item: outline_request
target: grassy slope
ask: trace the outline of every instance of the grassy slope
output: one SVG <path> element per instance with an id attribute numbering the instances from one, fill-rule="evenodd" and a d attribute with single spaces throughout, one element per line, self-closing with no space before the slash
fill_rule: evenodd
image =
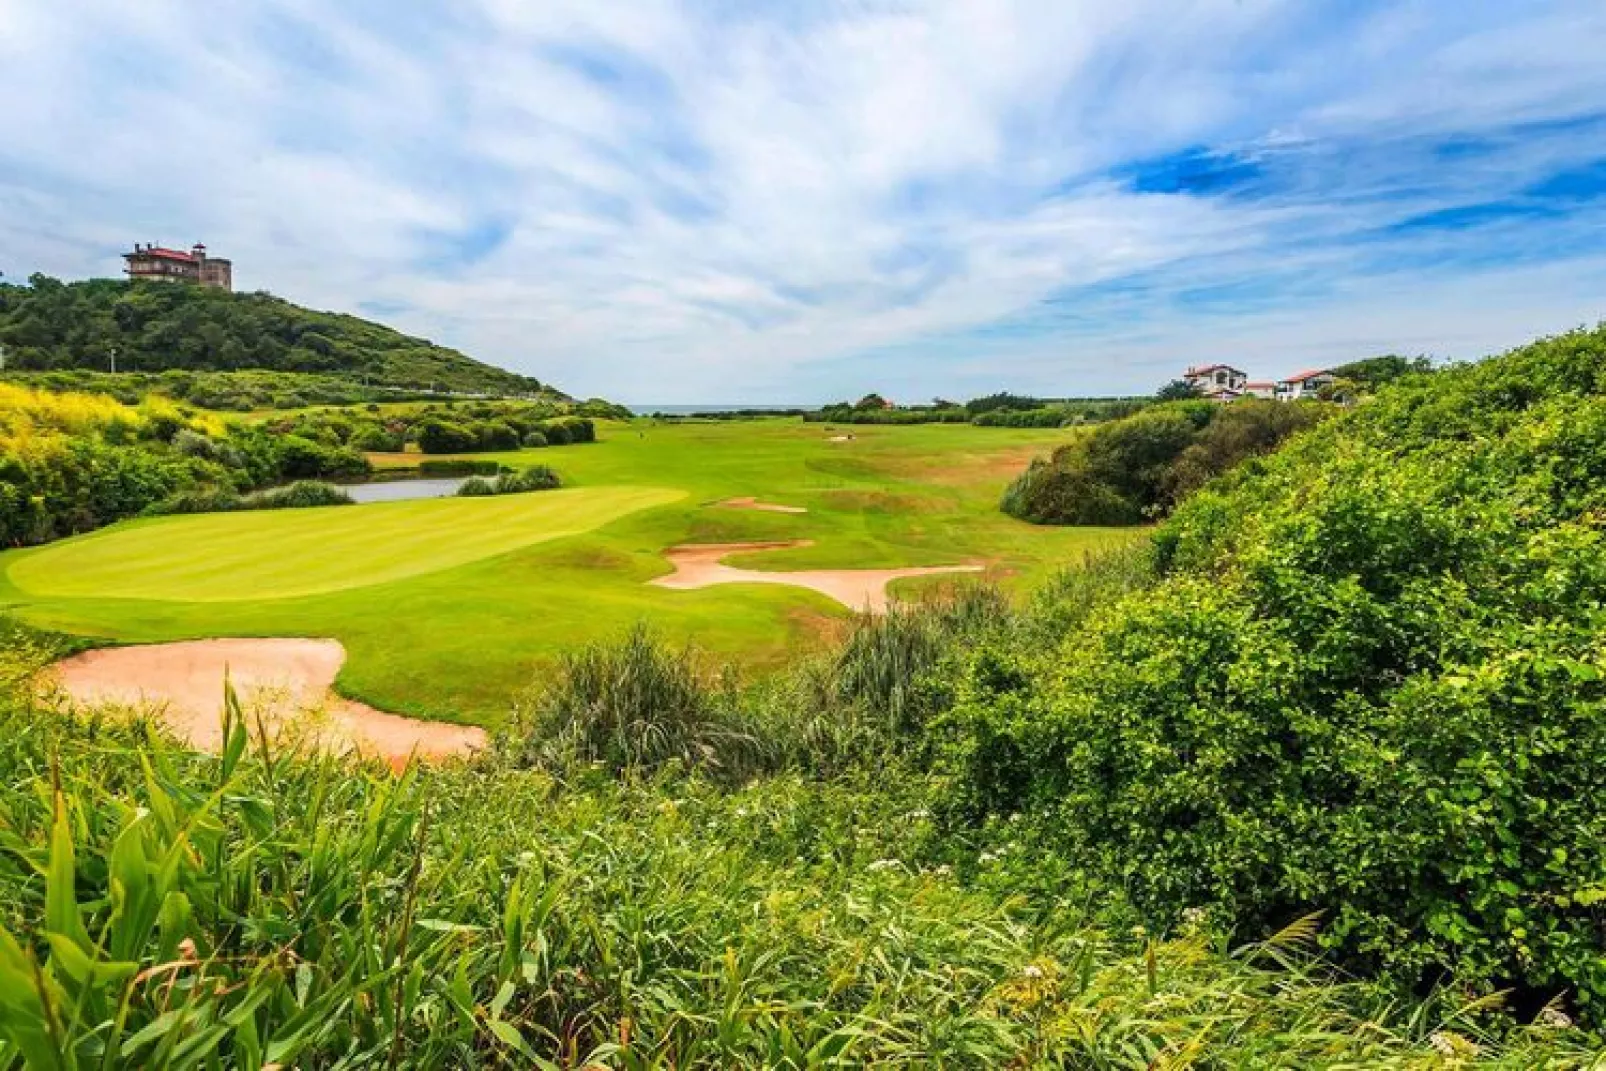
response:
<path id="1" fill-rule="evenodd" d="M 590 489 L 663 488 L 685 497 L 618 516 L 590 532 L 536 542 L 502 523 L 546 524 L 513 499 L 491 530 L 469 529 L 447 541 L 421 532 L 410 537 L 436 549 L 428 571 L 399 577 L 409 567 L 390 551 L 333 553 L 318 536 L 335 517 L 342 526 L 401 519 L 426 524 L 482 507 L 481 503 L 432 502 L 236 517 L 185 517 L 136 522 L 56 546 L 0 555 L 0 604 L 16 604 L 30 623 L 124 641 L 152 641 L 218 635 L 317 635 L 342 639 L 350 654 L 341 689 L 388 709 L 493 725 L 505 715 L 509 701 L 557 652 L 594 638 L 611 637 L 643 617 L 671 637 L 692 639 L 715 655 L 758 668 L 776 665 L 835 630 L 847 611 L 822 596 L 796 588 L 752 585 L 680 593 L 642 585 L 667 571 L 662 548 L 684 542 L 811 538 L 815 546 L 746 556 L 743 564 L 771 568 L 933 565 L 984 557 L 1005 584 L 1025 586 L 1123 534 L 1091 529 L 1037 529 L 997 512 L 997 493 L 1028 459 L 1066 437 L 1066 432 L 943 426 L 858 429 L 852 443 L 830 443 L 823 428 L 789 420 L 729 424 L 607 425 L 602 443 L 501 455 L 513 465 L 539 460 L 560 470 L 569 486 Z M 723 498 L 747 495 L 809 508 L 802 516 L 714 508 Z M 112 589 L 131 596 L 178 592 L 184 600 L 107 597 Z M 235 564 L 216 572 L 201 564 L 219 558 Z M 335 583 L 342 589 L 296 594 Z M 262 552 L 246 565 L 248 546 Z"/>

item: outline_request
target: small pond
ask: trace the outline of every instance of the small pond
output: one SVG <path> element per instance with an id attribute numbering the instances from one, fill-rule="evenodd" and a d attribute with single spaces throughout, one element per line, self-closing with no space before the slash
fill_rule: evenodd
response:
<path id="1" fill-rule="evenodd" d="M 345 485 L 341 488 L 357 503 L 370 503 L 446 497 L 454 496 L 466 478 L 421 478 L 372 482 L 360 484 Z"/>

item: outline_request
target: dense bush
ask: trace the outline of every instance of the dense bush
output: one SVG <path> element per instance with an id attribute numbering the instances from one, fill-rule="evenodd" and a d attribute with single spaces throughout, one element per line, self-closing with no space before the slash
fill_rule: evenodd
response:
<path id="1" fill-rule="evenodd" d="M 995 644 L 976 653 L 939 730 L 956 816 L 1025 814 L 1053 850 L 1082 863 L 1095 882 L 1121 886 L 1153 923 L 1174 925 L 1186 908 L 1208 909 L 1248 933 L 1321 909 L 1329 914 L 1322 938 L 1351 964 L 1383 970 L 1410 984 L 1447 972 L 1464 981 L 1567 994 L 1596 1019 L 1606 1018 L 1606 661 L 1601 644 L 1600 593 L 1606 589 L 1606 328 L 1551 340 L 1478 365 L 1407 381 L 1187 501 L 1157 538 L 1166 579 L 1095 614 L 1049 654 Z"/>
<path id="2" fill-rule="evenodd" d="M 1136 940 L 1098 925 L 1072 897 L 1049 898 L 1035 912 L 1012 886 L 1027 857 L 978 863 L 962 878 L 924 856 L 932 835 L 919 781 L 892 767 L 862 778 L 816 783 L 780 776 L 719 790 L 685 777 L 626 783 L 513 769 L 494 756 L 472 767 L 388 769 L 259 749 L 248 710 L 231 709 L 220 758 L 183 753 L 141 726 L 39 708 L 15 638 L 0 640 L 0 812 L 7 816 L 0 865 L 0 1065 L 46 1067 L 784 1067 L 863 1066 L 1144 1068 L 1193 1052 L 1220 1066 L 1441 1066 L 1443 1051 L 1512 1068 L 1584 1066 L 1592 1038 L 1576 1029 L 1499 1029 L 1448 997 L 1396 1008 L 1364 985 L 1338 980 L 1301 949 L 1298 929 L 1225 953 L 1207 928 L 1167 941 Z"/>
<path id="3" fill-rule="evenodd" d="M 1055 452 L 1051 460 L 1034 462 L 1006 491 L 1000 507 L 1013 516 L 1039 524 L 1098 525 L 1134 524 L 1168 511 L 1187 494 L 1241 461 L 1273 450 L 1289 435 L 1313 424 L 1332 410 L 1314 403 L 1285 403 L 1248 399 L 1228 405 L 1200 401 L 1159 404 L 1089 430 Z"/>
<path id="4" fill-rule="evenodd" d="M 433 478 L 447 478 L 463 476 L 496 476 L 502 472 L 502 464 L 493 460 L 469 459 L 426 459 L 419 462 L 417 469 L 419 476 Z"/>
<path id="5" fill-rule="evenodd" d="M 242 495 L 228 489 L 215 486 L 206 486 L 185 490 L 154 503 L 143 511 L 150 515 L 206 513 L 266 509 L 303 508 L 353 504 L 353 500 L 342 488 L 318 481 L 298 481 L 292 484 Z"/>
<path id="6" fill-rule="evenodd" d="M 524 759 L 559 771 L 578 763 L 599 763 L 613 772 L 648 771 L 671 761 L 691 767 L 712 767 L 737 776 L 754 765 L 757 740 L 731 715 L 729 699 L 704 688 L 699 668 L 691 650 L 675 652 L 664 647 L 643 627 L 636 628 L 622 646 L 592 645 L 565 657 L 553 683 L 537 695 L 523 717 L 519 735 L 525 742 Z"/>
<path id="7" fill-rule="evenodd" d="M 451 454 L 472 452 L 480 448 L 481 438 L 476 428 L 440 419 L 431 418 L 421 423 L 414 429 L 419 449 L 425 454 Z"/>
<path id="8" fill-rule="evenodd" d="M 471 476 L 458 487 L 455 494 L 460 497 L 486 497 L 496 494 L 495 483 L 491 480 L 481 476 Z"/>

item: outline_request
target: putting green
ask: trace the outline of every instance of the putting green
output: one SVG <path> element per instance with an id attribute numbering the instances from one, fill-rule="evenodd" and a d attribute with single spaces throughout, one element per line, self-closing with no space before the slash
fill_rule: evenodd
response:
<path id="1" fill-rule="evenodd" d="M 452 568 L 529 545 L 587 532 L 628 514 L 685 498 L 686 491 L 654 487 L 608 486 L 482 498 L 452 498 L 298 510 L 239 512 L 137 521 L 21 554 L 11 561 L 6 575 L 19 590 L 34 596 L 116 598 L 212 603 L 306 596 L 360 587 Z"/>

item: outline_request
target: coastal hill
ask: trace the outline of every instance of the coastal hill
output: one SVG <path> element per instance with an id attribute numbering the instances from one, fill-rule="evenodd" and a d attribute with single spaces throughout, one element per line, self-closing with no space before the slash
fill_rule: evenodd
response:
<path id="1" fill-rule="evenodd" d="M 563 396 L 539 380 L 481 363 L 460 352 L 356 316 L 310 310 L 265 292 L 241 293 L 190 285 L 100 279 L 66 282 L 35 273 L 26 285 L 0 284 L 0 338 L 6 371 L 109 371 L 114 357 L 119 372 L 228 372 L 248 370 L 320 374 L 358 381 L 373 387 L 465 393 Z"/>

